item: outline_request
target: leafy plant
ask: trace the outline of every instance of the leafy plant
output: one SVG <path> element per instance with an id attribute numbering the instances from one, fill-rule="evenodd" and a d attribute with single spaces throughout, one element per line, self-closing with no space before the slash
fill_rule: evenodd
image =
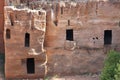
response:
<path id="1" fill-rule="evenodd" d="M 120 59 L 119 62 L 117 64 L 117 68 L 115 68 L 116 75 L 115 73 L 115 76 L 114 74 L 115 80 L 120 80 Z"/>
<path id="2" fill-rule="evenodd" d="M 115 51 L 111 50 L 108 54 L 106 59 L 104 63 L 104 67 L 101 74 L 100 79 L 103 80 L 113 80 L 116 78 L 114 77 L 116 73 L 115 68 L 117 68 L 117 63 L 119 62 L 120 58 L 120 53 L 119 53 Z"/>

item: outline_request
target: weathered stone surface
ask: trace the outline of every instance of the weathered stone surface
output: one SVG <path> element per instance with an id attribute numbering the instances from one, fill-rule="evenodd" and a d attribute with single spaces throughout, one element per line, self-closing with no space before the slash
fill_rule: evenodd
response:
<path id="1" fill-rule="evenodd" d="M 118 37 L 120 32 L 119 22 L 120 14 L 120 8 L 118 8 L 118 4 L 120 5 L 119 1 L 117 4 L 114 4 L 110 2 L 105 2 L 102 1 L 98 2 L 78 3 L 75 4 L 75 5 L 68 3 L 62 3 L 62 6 L 61 4 L 57 7 L 58 13 L 56 13 L 56 9 L 53 9 L 53 11 L 46 13 L 52 17 L 48 16 L 47 17 L 47 26 L 48 26 L 46 30 L 45 45 L 48 56 L 48 74 L 51 75 L 51 74 L 56 75 L 54 74 L 63 75 L 70 75 L 88 73 L 99 73 L 101 70 L 103 66 L 103 62 L 107 52 L 112 49 L 119 51 L 120 37 Z M 106 46 L 104 44 L 104 31 L 106 30 L 111 30 L 112 32 L 112 42 L 110 45 Z M 67 41 L 66 38 L 66 30 L 68 29 L 73 29 L 73 41 Z M 52 18 L 54 17 L 58 20 L 57 27 L 54 23 Z M 76 44 L 76 45 L 74 50 L 71 50 L 73 46 L 72 46 L 74 41 Z M 61 7 L 63 7 L 63 14 L 61 14 Z M 68 19 L 70 22 L 69 26 L 68 24 Z M 52 15 L 52 12 L 54 12 L 54 15 Z"/>
<path id="2" fill-rule="evenodd" d="M 11 79 L 20 78 L 37 78 L 44 77 L 46 73 L 46 56 L 45 51 L 43 46 L 44 44 L 44 39 L 46 28 L 46 12 L 43 10 L 38 10 L 24 9 L 19 9 L 15 8 L 12 6 L 6 6 L 5 9 L 5 31 L 4 29 L 5 35 L 4 33 L 5 41 L 5 55 L 6 59 L 5 66 L 5 73 L 6 79 L 8 79 L 13 78 Z M 35 68 L 35 73 L 31 74 L 28 74 L 27 71 L 27 59 L 29 58 L 34 58 Z M 29 42 L 26 42 L 26 33 L 29 34 Z M 7 38 L 7 32 L 8 28 L 10 30 L 10 34 L 9 32 L 10 38 Z M 26 46 L 26 43 L 29 44 L 29 46 Z"/>
<path id="3" fill-rule="evenodd" d="M 96 2 L 97 1 L 89 2 L 90 1 L 82 3 L 84 2 L 78 3 L 74 2 L 46 3 L 38 3 L 33 6 L 33 3 L 28 6 L 33 9 L 38 8 L 36 9 L 40 9 L 42 8 L 46 10 L 46 14 L 43 10 L 39 10 L 21 9 L 17 9 L 13 7 L 9 7 L 11 6 L 5 8 L 5 32 L 7 28 L 11 30 L 11 39 L 5 39 L 6 62 L 6 77 L 11 78 L 15 77 L 18 78 L 22 78 L 28 77 L 30 78 L 39 77 L 40 73 L 46 74 L 45 73 L 45 71 L 39 72 L 34 75 L 27 75 L 26 73 L 25 62 L 24 60 L 29 57 L 30 58 L 35 58 L 36 62 L 37 67 L 38 66 L 42 64 L 46 64 L 46 60 L 48 60 L 47 66 L 48 68 L 48 75 L 71 75 L 89 73 L 99 73 L 101 70 L 103 66 L 103 62 L 107 52 L 112 49 L 119 51 L 120 51 L 120 39 L 119 35 L 120 31 L 120 24 L 119 26 L 120 18 L 120 7 L 119 9 L 120 2 L 105 1 L 107 2 L 102 1 Z M 107 30 L 111 30 L 112 36 L 111 44 L 107 45 L 104 44 L 105 40 L 105 31 Z M 26 32 L 30 33 L 31 36 L 30 41 L 30 47 L 28 48 L 24 47 L 24 41 L 25 37 L 24 36 Z M 73 41 L 68 41 L 66 38 L 67 33 L 65 31 L 72 28 L 73 32 Z M 41 68 L 36 67 L 36 71 L 42 71 L 39 69 L 46 70 L 41 67 Z M 14 60 L 15 61 L 15 65 L 11 64 Z M 21 66 L 21 58 L 23 62 L 22 67 Z M 11 26 L 11 21 L 14 25 L 15 26 Z M 44 49 L 43 47 L 45 47 L 45 51 Z M 14 68 L 14 70 L 12 69 L 10 68 Z M 46 52 L 47 56 L 45 54 Z"/>

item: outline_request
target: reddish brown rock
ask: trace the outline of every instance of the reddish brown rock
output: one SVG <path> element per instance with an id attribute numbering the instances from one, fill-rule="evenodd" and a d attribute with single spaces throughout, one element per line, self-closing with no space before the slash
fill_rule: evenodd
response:
<path id="1" fill-rule="evenodd" d="M 20 78 L 37 78 L 44 77 L 46 73 L 46 54 L 43 46 L 44 44 L 44 37 L 46 29 L 46 13 L 44 10 L 40 10 L 22 9 L 18 9 L 13 7 L 15 6 L 6 6 L 5 9 L 5 35 L 4 33 L 5 41 L 5 61 L 5 73 L 6 79 L 8 79 L 13 78 L 11 79 Z"/>
<path id="2" fill-rule="evenodd" d="M 39 9 L 43 8 L 47 11 L 39 10 L 32 10 L 24 8 L 20 9 L 17 9 L 13 7 L 7 6 L 9 7 L 5 7 L 5 31 L 4 29 L 5 35 L 4 33 L 5 41 L 5 51 L 6 61 L 5 65 L 6 78 L 37 78 L 45 75 L 45 68 L 46 66 L 43 65 L 40 67 L 41 64 L 46 64 L 46 60 L 48 60 L 47 66 L 48 75 L 74 75 L 78 74 L 78 75 L 86 73 L 99 73 L 103 67 L 103 62 L 107 52 L 112 49 L 115 50 L 120 51 L 120 39 L 119 35 L 120 31 L 120 9 L 119 7 L 120 3 L 118 2 L 116 3 L 108 1 L 106 2 L 102 1 L 96 2 L 91 2 L 87 1 L 89 2 L 79 3 L 74 2 L 46 3 L 38 3 L 33 6 L 33 3 L 28 6 L 33 9 L 35 8 Z M 35 74 L 30 75 L 26 72 L 27 70 L 26 64 L 29 63 L 29 59 L 27 61 L 27 58 L 33 58 L 35 59 L 35 66 L 36 64 L 35 70 Z M 25 38 L 29 39 L 29 35 L 30 33 L 30 43 L 29 47 L 25 47 Z M 46 57 L 45 53 L 46 55 L 47 53 L 47 59 Z M 29 33 L 25 36 L 26 33 Z M 33 61 L 33 59 L 31 60 L 30 61 Z M 5 32 L 8 31 L 8 33 Z"/>
<path id="3" fill-rule="evenodd" d="M 120 6 L 120 3 L 114 4 L 110 2 L 105 2 L 102 1 L 98 2 L 78 3 L 69 3 L 71 2 L 66 3 L 62 2 L 63 3 L 59 3 L 59 6 L 52 9 L 54 10 L 50 13 L 49 11 L 47 15 L 51 15 L 51 17 L 47 16 L 47 24 L 45 41 L 45 45 L 48 56 L 48 74 L 51 75 L 51 74 L 56 75 L 54 74 L 63 75 L 71 75 L 87 73 L 99 73 L 103 67 L 103 62 L 107 52 L 112 49 L 119 51 L 120 51 L 119 47 L 120 41 L 120 37 L 118 37 L 120 32 L 120 28 L 119 24 L 120 20 L 119 21 L 120 15 L 120 8 L 118 8 L 118 4 L 119 4 Z M 54 20 L 53 20 L 56 16 L 57 14 L 57 19 L 58 21 L 57 25 L 54 24 Z M 109 36 L 109 40 L 105 41 L 107 36 Z M 56 8 L 59 10 L 56 14 Z M 109 44 L 108 45 L 108 46 L 105 45 Z"/>
<path id="4" fill-rule="evenodd" d="M 4 53 L 4 41 L 3 37 L 4 29 L 4 0 L 0 0 L 0 53 Z"/>

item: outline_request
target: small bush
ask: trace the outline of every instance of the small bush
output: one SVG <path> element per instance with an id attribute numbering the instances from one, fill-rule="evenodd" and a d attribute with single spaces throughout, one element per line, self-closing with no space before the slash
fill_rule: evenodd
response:
<path id="1" fill-rule="evenodd" d="M 104 64 L 104 67 L 101 74 L 100 79 L 103 80 L 114 80 L 115 78 L 114 77 L 116 73 L 115 68 L 117 68 L 117 63 L 119 62 L 120 58 L 120 53 L 119 53 L 115 51 L 111 50 L 108 54 Z"/>
<path id="2" fill-rule="evenodd" d="M 116 80 L 120 80 L 120 60 L 117 64 L 117 68 L 115 68 L 115 70 L 116 74 L 114 75 L 115 79 Z"/>

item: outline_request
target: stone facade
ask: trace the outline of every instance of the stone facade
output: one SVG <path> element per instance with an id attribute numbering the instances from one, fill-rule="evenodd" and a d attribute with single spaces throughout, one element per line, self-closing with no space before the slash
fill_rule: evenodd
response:
<path id="1" fill-rule="evenodd" d="M 98 2 L 78 3 L 60 3 L 47 14 L 47 19 L 48 17 L 47 24 L 46 34 L 45 41 L 45 45 L 48 56 L 48 74 L 52 74 L 69 75 L 88 73 L 90 72 L 93 73 L 99 73 L 101 70 L 103 66 L 103 62 L 107 52 L 108 51 L 112 49 L 119 51 L 120 51 L 120 37 L 118 37 L 120 32 L 120 3 L 118 2 L 113 3 L 109 2 L 104 2 L 100 1 L 102 2 Z M 51 13 L 51 17 L 49 16 Z M 57 23 L 54 22 L 57 21 Z"/>
<path id="2" fill-rule="evenodd" d="M 5 35 L 4 33 L 5 43 L 5 63 L 5 75 L 7 79 L 11 78 L 15 79 L 16 78 L 36 78 L 43 77 L 46 73 L 46 56 L 45 51 L 43 46 L 45 34 L 46 28 L 46 12 L 43 10 L 39 10 L 23 9 L 17 9 L 13 7 L 15 6 L 6 6 L 5 9 L 5 24 L 4 29 Z"/>
<path id="3" fill-rule="evenodd" d="M 103 62 L 107 52 L 112 49 L 118 51 L 120 51 L 120 39 L 119 35 L 120 31 L 120 2 L 116 2 L 108 1 L 107 2 L 101 1 L 97 2 L 95 1 L 91 2 L 87 1 L 89 2 L 70 2 L 48 3 L 39 3 L 33 7 L 33 4 L 29 5 L 30 8 L 35 9 L 35 8 L 40 10 L 33 10 L 24 8 L 22 9 L 17 9 L 13 7 L 7 6 L 5 8 L 5 27 L 4 32 L 5 32 L 4 36 L 5 42 L 5 52 L 6 60 L 5 65 L 6 78 L 36 78 L 44 76 L 47 71 L 47 75 L 72 75 L 90 73 L 100 73 L 103 66 Z M 35 60 L 35 72 L 36 73 L 32 74 L 27 73 L 28 63 L 31 58 Z M 25 33 L 29 34 L 29 37 L 26 38 L 31 41 L 27 41 L 31 44 L 25 44 L 26 40 L 26 39 Z M 45 10 L 41 10 L 42 7 Z M 46 56 L 47 53 L 47 58 Z"/>

